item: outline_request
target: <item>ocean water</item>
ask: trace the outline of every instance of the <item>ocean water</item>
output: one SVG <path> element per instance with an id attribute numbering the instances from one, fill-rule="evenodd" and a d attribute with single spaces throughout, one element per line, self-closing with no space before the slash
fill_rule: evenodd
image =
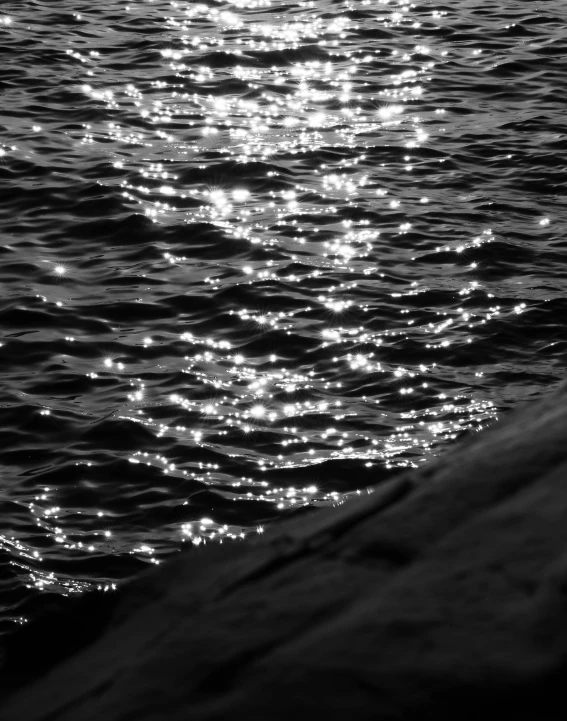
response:
<path id="1" fill-rule="evenodd" d="M 193 543 L 239 543 L 296 510 L 339 503 L 406 468 L 426 463 L 466 432 L 474 432 L 508 409 L 553 389 L 565 377 L 567 298 L 567 147 L 565 122 L 567 6 L 563 0 L 530 3 L 520 0 L 401 0 L 231 1 L 107 0 L 4 0 L 0 9 L 0 502 L 0 631 L 7 633 L 90 588 L 106 591 Z"/>

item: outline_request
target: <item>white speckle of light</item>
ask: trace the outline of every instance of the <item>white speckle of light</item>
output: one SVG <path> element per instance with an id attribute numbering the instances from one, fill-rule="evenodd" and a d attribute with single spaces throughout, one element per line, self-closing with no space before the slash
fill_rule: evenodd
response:
<path id="1" fill-rule="evenodd" d="M 550 224 L 550 220 L 547 216 L 539 221 L 539 224 L 542 226 L 546 226 Z"/>
<path id="2" fill-rule="evenodd" d="M 250 192 L 246 189 L 236 189 L 232 191 L 232 196 L 235 201 L 240 202 L 247 200 L 250 196 Z"/>
<path id="3" fill-rule="evenodd" d="M 66 268 L 63 264 L 59 264 L 54 267 L 54 273 L 60 277 L 64 276 L 67 272 Z"/>
<path id="4" fill-rule="evenodd" d="M 308 124 L 312 127 L 321 127 L 324 125 L 326 118 L 326 114 L 323 112 L 316 112 L 308 118 Z"/>
<path id="5" fill-rule="evenodd" d="M 173 187 L 164 185 L 160 187 L 160 193 L 164 195 L 172 196 L 175 195 L 175 190 Z"/>
<path id="6" fill-rule="evenodd" d="M 104 362 L 105 367 L 110 368 L 113 366 L 113 360 L 110 358 L 106 358 L 105 357 Z"/>

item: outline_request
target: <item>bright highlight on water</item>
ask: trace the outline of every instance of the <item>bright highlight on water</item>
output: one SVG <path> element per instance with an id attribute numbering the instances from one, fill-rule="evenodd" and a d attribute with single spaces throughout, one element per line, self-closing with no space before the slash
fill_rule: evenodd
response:
<path id="1" fill-rule="evenodd" d="M 401 469 L 425 463 L 462 433 L 479 429 L 508 407 L 547 390 L 564 376 L 565 258 L 566 223 L 562 84 L 567 10 L 558 0 L 535 10 L 529 3 L 455 0 L 450 6 L 393 0 L 170 2 L 166 0 L 105 0 L 92 8 L 76 0 L 40 5 L 26 1 L 9 4 L 0 17 L 0 41 L 6 50 L 4 115 L 0 135 L 0 178 L 11 190 L 1 211 L 2 245 L 0 326 L 4 381 L 1 393 L 5 523 L 0 540 L 1 562 L 9 575 L 2 614 L 6 628 L 36 614 L 41 593 L 70 594 L 90 588 L 111 589 L 149 563 L 158 563 L 188 543 L 233 542 L 262 533 L 270 522 L 298 508 L 338 504 Z"/>

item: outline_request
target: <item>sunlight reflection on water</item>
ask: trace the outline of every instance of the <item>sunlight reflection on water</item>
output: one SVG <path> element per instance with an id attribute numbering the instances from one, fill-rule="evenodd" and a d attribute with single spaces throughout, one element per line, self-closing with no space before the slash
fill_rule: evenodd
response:
<path id="1" fill-rule="evenodd" d="M 185 541 L 236 539 L 263 532 L 265 523 L 292 508 L 340 503 L 372 482 L 368 467 L 387 471 L 420 465 L 465 430 L 480 428 L 498 412 L 487 378 L 498 378 L 498 364 L 483 356 L 489 334 L 509 334 L 530 307 L 529 288 L 507 281 L 506 292 L 482 272 L 502 251 L 502 227 L 489 226 L 490 211 L 457 223 L 483 195 L 483 187 L 455 190 L 456 161 L 446 144 L 471 122 L 454 111 L 438 79 L 455 51 L 438 33 L 448 21 L 447 12 L 407 2 L 271 2 L 267 0 L 197 3 L 133 0 L 128 5 L 112 1 L 103 12 L 69 0 L 74 24 L 63 39 L 69 84 L 83 120 L 52 129 L 48 117 L 33 124 L 33 137 L 0 143 L 0 162 L 5 165 L 37 156 L 46 137 L 59 148 L 58 174 L 76 179 L 81 168 L 103 198 L 119 201 L 112 212 L 142 215 L 153 223 L 151 238 L 128 237 L 128 251 L 106 229 L 97 236 L 97 252 L 45 242 L 26 251 L 26 262 L 42 270 L 33 280 L 33 299 L 59 317 L 66 350 L 59 365 L 88 380 L 88 391 L 40 402 L 42 421 L 55 425 L 78 411 L 96 424 L 112 421 L 139 446 L 107 449 L 97 436 L 68 457 L 96 492 L 98 507 L 66 502 L 64 487 L 20 492 L 16 502 L 31 512 L 42 534 L 66 554 L 131 555 L 157 563 Z M 1 537 L 36 586 L 82 591 L 87 574 L 40 572 L 33 559 L 53 568 L 58 551 L 24 534 Z M 104 464 L 128 461 L 128 503 L 138 512 L 135 523 L 106 496 Z M 484 69 L 492 53 L 476 47 L 459 50 L 468 63 Z M 170 508 L 173 520 L 145 528 L 156 508 Z M 0 19 L 7 32 L 24 33 L 25 16 Z M 553 214 L 539 210 L 533 226 L 546 233 Z M 329 470 L 323 482 L 311 481 L 317 465 Z M 81 326 L 94 308 L 96 332 Z M 69 211 L 79 225 L 83 210 Z M 499 154 L 504 169 L 513 155 Z M 170 445 L 150 448 L 155 438 Z M 112 588 L 112 573 L 101 587 Z"/>

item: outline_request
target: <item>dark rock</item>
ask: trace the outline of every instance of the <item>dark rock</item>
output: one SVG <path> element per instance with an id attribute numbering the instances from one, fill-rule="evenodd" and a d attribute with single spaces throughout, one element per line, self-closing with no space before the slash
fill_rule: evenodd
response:
<path id="1" fill-rule="evenodd" d="M 567 700 L 562 690 L 567 679 L 567 389 L 563 386 L 557 393 L 464 442 L 434 463 L 375 488 L 370 494 L 335 509 L 320 511 L 273 527 L 266 537 L 253 543 L 196 548 L 131 583 L 94 619 L 80 603 L 66 621 L 53 625 L 64 637 L 66 624 L 98 624 L 93 638 L 86 634 L 55 667 L 6 698 L 0 712 L 1 721 L 193 721 L 241 719 L 264 721 L 312 718 L 393 721 L 474 721 L 488 717 L 554 721 L 567 717 Z M 37 653 L 32 628 L 18 656 Z M 6 678 L 15 678 L 16 653 L 7 651 Z"/>

